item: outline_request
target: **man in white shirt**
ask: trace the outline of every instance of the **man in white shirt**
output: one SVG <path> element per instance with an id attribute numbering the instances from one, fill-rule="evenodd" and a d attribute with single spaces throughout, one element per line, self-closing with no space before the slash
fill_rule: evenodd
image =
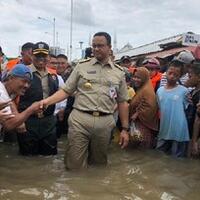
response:
<path id="1" fill-rule="evenodd" d="M 25 120 L 32 114 L 37 111 L 39 111 L 39 103 L 37 102 L 34 103 L 24 111 L 20 113 L 18 113 L 16 106 L 13 100 L 18 96 L 20 96 L 24 94 L 26 90 L 29 86 L 32 78 L 32 74 L 29 68 L 23 64 L 17 64 L 8 74 L 4 82 L 0 82 L 0 102 L 9 102 L 8 104 L 4 103 L 3 109 L 1 110 L 1 115 L 7 116 L 8 118 L 0 121 L 0 129 L 1 131 L 2 127 L 7 130 L 11 130 L 16 128 L 22 125 Z"/>
<path id="2" fill-rule="evenodd" d="M 9 114 L 3 109 L 8 106 L 9 106 L 10 102 L 11 101 L 6 101 L 8 102 L 0 102 L 0 124 L 9 119 L 10 118 L 14 117 L 14 115 L 13 114 Z"/>

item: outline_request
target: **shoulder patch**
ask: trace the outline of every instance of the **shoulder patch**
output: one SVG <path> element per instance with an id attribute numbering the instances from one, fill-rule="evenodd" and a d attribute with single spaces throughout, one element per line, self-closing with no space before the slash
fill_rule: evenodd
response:
<path id="1" fill-rule="evenodd" d="M 124 71 L 123 67 L 122 67 L 119 65 L 114 63 L 114 66 L 122 71 Z"/>
<path id="2" fill-rule="evenodd" d="M 78 62 L 79 64 L 87 62 L 91 60 L 93 58 L 86 58 L 88 59 L 83 59 Z"/>

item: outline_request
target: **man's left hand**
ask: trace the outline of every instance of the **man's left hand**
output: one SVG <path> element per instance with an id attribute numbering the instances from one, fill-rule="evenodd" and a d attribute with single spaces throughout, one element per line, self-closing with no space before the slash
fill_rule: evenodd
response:
<path id="1" fill-rule="evenodd" d="M 59 121 L 63 121 L 64 119 L 65 109 L 63 109 L 59 110 L 59 112 L 57 114 Z"/>
<path id="2" fill-rule="evenodd" d="M 120 145 L 122 149 L 126 147 L 128 145 L 129 141 L 129 135 L 127 131 L 123 130 L 122 130 L 120 134 L 120 138 L 119 145 Z"/>

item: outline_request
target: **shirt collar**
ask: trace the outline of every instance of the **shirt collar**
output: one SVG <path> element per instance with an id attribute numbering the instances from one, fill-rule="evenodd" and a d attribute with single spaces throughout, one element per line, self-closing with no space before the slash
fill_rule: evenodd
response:
<path id="1" fill-rule="evenodd" d="M 114 68 L 114 64 L 109 57 L 108 63 L 103 66 L 108 66 L 112 68 Z M 91 62 L 92 65 L 96 65 L 94 64 L 98 63 L 102 65 L 100 61 L 98 61 L 95 57 L 93 58 L 92 58 L 90 62 Z"/>
<path id="2" fill-rule="evenodd" d="M 39 72 L 41 71 L 37 70 L 37 68 L 32 64 L 31 63 L 30 68 L 32 72 L 32 73 L 37 72 L 40 74 L 47 75 L 49 73 L 46 68 L 45 71 Z"/>

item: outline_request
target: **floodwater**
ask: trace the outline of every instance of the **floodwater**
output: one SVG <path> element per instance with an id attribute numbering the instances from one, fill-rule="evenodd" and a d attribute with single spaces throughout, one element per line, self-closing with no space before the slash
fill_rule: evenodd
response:
<path id="1" fill-rule="evenodd" d="M 86 170 L 80 171 L 66 171 L 63 163 L 65 142 L 66 138 L 64 136 L 59 142 L 59 153 L 57 156 L 43 157 L 23 157 L 19 155 L 17 145 L 13 145 L 0 143 L 0 200 L 72 200 L 200 200 L 200 161 L 187 159 L 174 159 L 159 152 L 153 151 L 136 150 L 131 148 L 122 151 L 115 143 L 111 145 L 109 151 L 109 162 L 107 167 L 91 167 Z"/>

